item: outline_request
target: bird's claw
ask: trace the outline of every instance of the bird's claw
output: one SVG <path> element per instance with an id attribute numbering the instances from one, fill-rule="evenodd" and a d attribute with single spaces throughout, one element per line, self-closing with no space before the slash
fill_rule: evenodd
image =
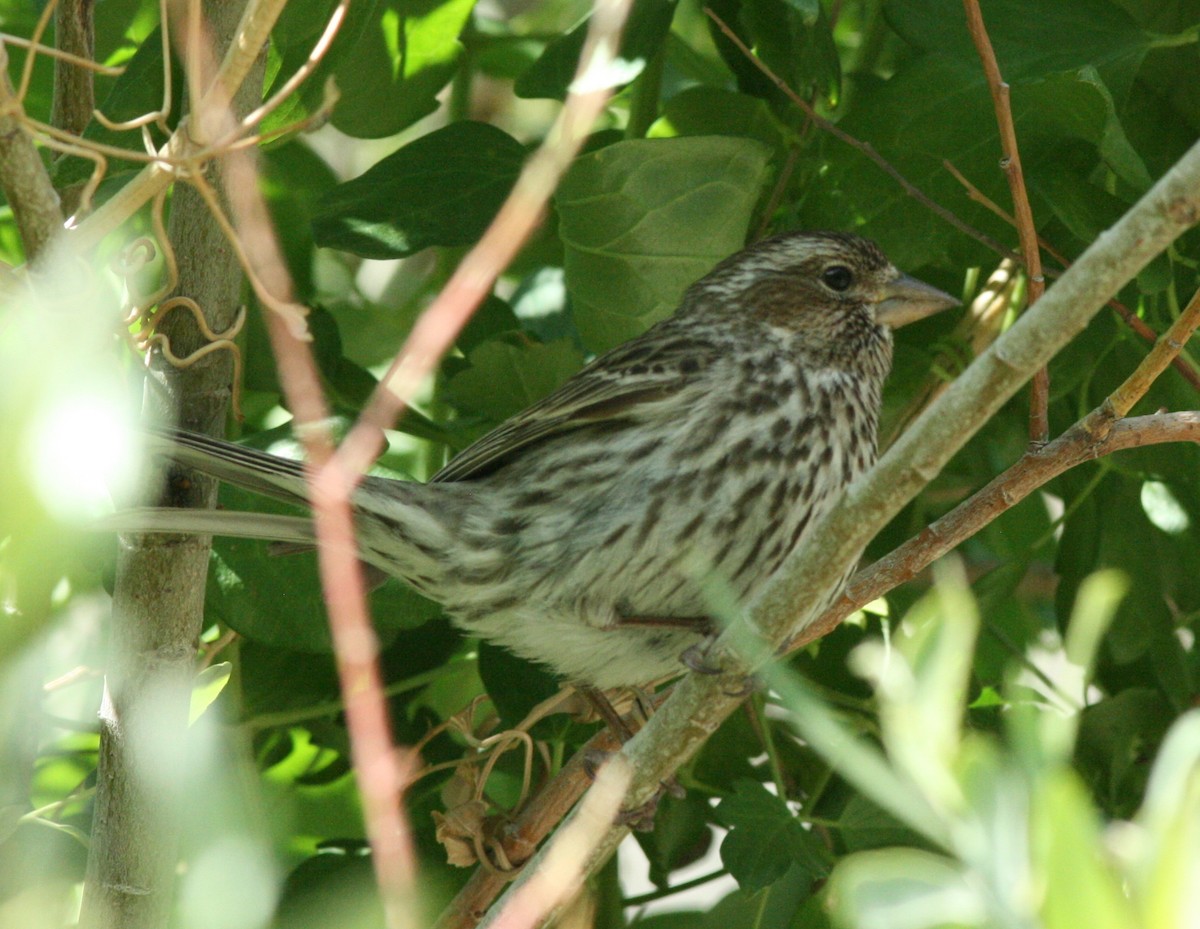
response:
<path id="1" fill-rule="evenodd" d="M 681 663 L 690 670 L 699 674 L 713 676 L 721 674 L 723 668 L 710 662 L 708 653 L 712 643 L 711 639 L 702 643 L 698 643 L 690 646 L 681 653 L 680 658 Z"/>

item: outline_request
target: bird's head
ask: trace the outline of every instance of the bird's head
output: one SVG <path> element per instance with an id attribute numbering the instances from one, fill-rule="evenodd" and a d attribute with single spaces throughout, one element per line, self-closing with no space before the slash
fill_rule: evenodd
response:
<path id="1" fill-rule="evenodd" d="M 828 232 L 791 232 L 768 238 L 724 260 L 689 291 L 689 303 L 707 315 L 717 314 L 766 324 L 779 331 L 798 335 L 813 349 L 843 355 L 869 342 L 888 341 L 887 331 L 958 305 L 958 299 L 897 270 L 875 243 L 856 235 Z"/>

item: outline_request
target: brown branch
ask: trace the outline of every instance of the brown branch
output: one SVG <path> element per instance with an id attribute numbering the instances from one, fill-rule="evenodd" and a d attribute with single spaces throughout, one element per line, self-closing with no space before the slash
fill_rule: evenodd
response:
<path id="1" fill-rule="evenodd" d="M 909 580 L 1052 479 L 1078 465 L 1123 450 L 1155 444 L 1175 442 L 1200 442 L 1200 411 L 1189 411 L 1138 417 L 1114 422 L 1105 437 L 1097 442 L 1079 423 L 1055 440 L 1030 453 L 967 500 L 883 558 L 857 573 L 841 598 L 823 616 L 801 632 L 784 650 L 792 653 L 831 632 L 851 613 Z"/>
<path id="2" fill-rule="evenodd" d="M 0 183 L 7 201 L 11 205 L 28 261 L 37 261 L 50 242 L 63 228 L 64 220 L 59 200 L 32 139 L 24 129 L 22 105 L 8 77 L 8 56 L 4 45 L 0 42 Z"/>
<path id="3" fill-rule="evenodd" d="M 1170 362 L 1177 357 L 1200 323 L 1200 291 L 1197 291 L 1180 314 L 1130 376 L 1106 399 L 1103 408 L 1113 419 L 1127 415 L 1135 403 L 1143 397 L 1151 385 L 1162 373 Z"/>
<path id="4" fill-rule="evenodd" d="M 182 827 L 177 813 L 187 801 L 174 783 L 167 791 L 145 770 L 148 757 L 170 765 L 184 765 L 188 712 L 197 659 L 196 643 L 203 628 L 211 536 L 154 536 L 131 533 L 120 536 L 112 612 L 112 656 L 106 669 L 94 819 L 79 922 L 82 929 L 154 929 L 169 922 Z M 152 219 L 166 255 L 169 282 L 203 309 L 206 321 L 198 327 L 191 313 L 169 313 L 154 326 L 178 355 L 187 356 L 208 342 L 204 334 L 227 330 L 238 314 L 241 280 L 233 253 L 199 197 L 190 189 L 179 189 L 172 199 L 169 233 L 164 236 L 159 215 Z M 231 391 L 233 364 L 229 352 L 213 352 L 186 368 L 177 368 L 162 349 L 149 352 L 145 394 L 146 416 L 161 421 L 177 416 L 185 428 L 211 435 L 223 435 Z M 188 481 L 164 482 L 160 503 L 199 508 L 216 507 L 217 481 L 193 474 Z M 214 29 L 224 42 L 230 40 L 238 11 L 237 4 L 216 5 Z M 248 84 L 242 97 L 253 97 L 253 86 Z"/>
<path id="5" fill-rule="evenodd" d="M 982 192 L 948 160 L 944 160 L 943 165 L 964 188 L 970 198 L 979 203 L 1009 224 L 1015 226 L 1016 220 Z M 1155 331 L 1120 301 L 1113 299 L 1106 304 L 1113 308 L 1134 333 L 1144 340 L 1153 344 L 1159 337 Z M 1186 359 L 1178 355 L 1171 359 L 1172 366 L 1196 389 L 1200 392 L 1200 372 Z M 1069 260 L 1047 240 L 1040 236 L 1037 241 L 1043 250 L 1066 268 L 1070 265 Z"/>
<path id="6" fill-rule="evenodd" d="M 92 69 L 78 67 L 63 58 L 56 58 L 54 64 L 54 83 L 51 124 L 74 135 L 81 135 L 91 119 L 95 103 Z M 59 50 L 80 59 L 90 60 L 94 53 L 94 0 L 59 0 L 56 10 L 55 39 Z"/>
<path id="7" fill-rule="evenodd" d="M 973 228 L 948 209 L 935 201 L 909 180 L 889 162 L 880 155 L 870 143 L 855 138 L 830 121 L 822 117 L 778 75 L 751 51 L 734 31 L 711 8 L 705 7 L 704 11 L 732 43 L 821 130 L 833 136 L 861 153 L 894 179 L 907 194 L 955 228 L 1002 256 L 1020 262 L 1020 257 L 991 237 Z"/>
<path id="8" fill-rule="evenodd" d="M 1034 304 L 1045 290 L 1037 233 L 1025 183 L 1010 102 L 1010 87 L 1003 79 L 977 0 L 964 0 L 967 26 L 980 58 L 993 102 L 1003 153 L 1001 164 L 1010 188 L 1014 206 L 1015 220 L 1023 261 L 1028 277 L 1028 305 Z M 1036 447 L 1047 442 L 1049 431 L 1048 417 L 1049 385 L 1048 369 L 1042 368 L 1034 376 L 1031 389 L 1029 431 L 1031 444 Z"/>
<path id="9" fill-rule="evenodd" d="M 81 137 L 91 119 L 95 107 L 94 74 L 90 68 L 76 66 L 70 59 L 58 57 L 54 61 L 54 82 L 51 125 L 76 137 Z M 77 59 L 90 61 L 94 54 L 94 0 L 59 0 L 55 11 L 56 17 L 55 33 L 59 50 Z M 63 213 L 73 215 L 79 210 L 81 203 L 87 206 L 92 193 L 91 186 L 85 183 L 72 185 L 62 191 Z"/>
<path id="10" fill-rule="evenodd" d="M 260 187 L 253 151 L 235 148 L 223 157 L 221 164 L 241 252 L 256 288 L 268 308 L 266 323 L 276 357 L 280 382 L 296 420 L 296 433 L 306 448 L 320 579 L 326 605 L 344 705 L 355 774 L 362 799 L 365 824 L 389 929 L 415 926 L 415 857 L 401 799 L 404 778 L 393 742 L 378 657 L 380 649 L 366 602 L 366 585 L 358 555 L 350 499 L 354 484 L 334 461 L 332 439 L 326 426 L 328 413 L 317 368 L 304 333 L 296 330 L 306 311 L 294 302 L 292 283 Z M 212 80 L 217 68 L 207 36 L 192 35 L 198 24 L 180 18 L 175 27 L 182 45 L 205 59 L 190 62 L 191 87 L 206 88 L 194 117 L 204 139 L 227 137 L 239 128 L 223 85 Z M 221 212 L 208 196 L 214 219 Z M 204 192 L 202 177 L 193 179 Z"/>
<path id="11" fill-rule="evenodd" d="M 509 861 L 520 867 L 531 857 L 541 842 L 575 804 L 591 783 L 585 767 L 587 759 L 601 752 L 610 752 L 620 747 L 618 741 L 609 728 L 605 727 L 574 755 L 558 774 L 541 789 L 502 832 L 499 838 Z M 497 869 L 479 867 L 439 918 L 435 929 L 472 929 L 506 885 L 510 876 Z"/>

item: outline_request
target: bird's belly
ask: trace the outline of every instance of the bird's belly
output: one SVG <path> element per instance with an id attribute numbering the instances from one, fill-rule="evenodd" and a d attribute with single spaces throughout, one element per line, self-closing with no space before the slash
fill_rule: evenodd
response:
<path id="1" fill-rule="evenodd" d="M 527 601 L 517 608 L 497 613 L 474 614 L 459 618 L 459 625 L 471 633 L 510 650 L 521 657 L 547 666 L 569 681 L 583 682 L 601 689 L 642 685 L 684 671 L 681 657 L 687 648 L 702 640 L 698 633 L 660 628 L 605 627 L 593 624 L 589 618 L 574 613 L 560 605 Z"/>

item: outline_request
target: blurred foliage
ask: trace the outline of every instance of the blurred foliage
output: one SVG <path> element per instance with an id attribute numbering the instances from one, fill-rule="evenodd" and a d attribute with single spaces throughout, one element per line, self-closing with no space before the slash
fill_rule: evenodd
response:
<path id="1" fill-rule="evenodd" d="M 1197 694 L 1200 689 L 1200 449 L 1155 445 L 1075 468 L 996 520 L 958 552 L 969 582 L 911 583 L 790 662 L 752 710 L 735 716 L 679 774 L 688 796 L 664 801 L 655 832 L 638 837 L 653 891 L 625 886 L 636 907 L 605 906 L 600 926 L 914 929 L 939 926 L 1186 929 L 1200 921 Z M 875 237 L 901 268 L 969 299 L 998 257 L 924 208 L 859 151 L 815 130 L 691 1 L 638 0 L 622 49 L 631 62 L 624 85 L 559 189 L 545 223 L 461 338 L 420 410 L 399 423 L 383 467 L 422 479 L 483 431 L 551 390 L 594 354 L 666 316 L 686 284 L 763 231 L 829 226 Z M 589 7 L 581 0 L 474 4 L 469 0 L 356 0 L 324 62 L 267 124 L 275 132 L 315 111 L 329 76 L 342 92 L 331 125 L 311 139 L 286 134 L 261 149 L 264 185 L 299 296 L 313 306 L 314 350 L 336 414 L 354 415 L 414 320 L 491 219 L 570 81 Z M 205 648 L 219 664 L 199 677 L 195 737 L 207 750 L 173 786 L 184 841 L 176 924 L 211 927 L 379 925 L 329 641 L 312 562 L 246 542 L 221 542 L 213 555 Z M 0 925 L 70 925 L 85 862 L 97 752 L 95 717 L 106 653 L 112 545 L 82 532 L 57 505 L 80 471 L 48 481 L 39 430 L 65 395 L 137 397 L 139 365 L 102 327 L 63 316 L 51 340 L 39 309 L 6 305 L 0 336 L 0 750 Z M 1200 0 L 988 0 L 983 13 L 1007 80 L 1039 233 L 1069 259 L 1079 254 L 1194 142 L 1200 130 Z M 966 222 L 1013 248 L 1014 232 L 967 194 L 942 163 L 948 161 L 996 203 L 1009 203 L 991 101 L 957 0 L 718 0 L 710 5 L 795 90 Z M 391 580 L 372 595 L 396 740 L 412 744 L 483 696 L 470 721 L 478 734 L 512 724 L 555 689 L 545 672 L 459 636 L 432 605 Z M 1014 398 L 869 548 L 884 555 L 1010 465 L 1026 447 L 1026 399 Z M 97 77 L 97 99 L 111 118 L 137 116 L 163 97 L 156 2 L 112 0 L 96 8 L 98 59 L 128 65 L 122 77 Z M 1051 428 L 1059 432 L 1097 404 L 1136 366 L 1147 346 L 1107 309 L 1051 364 Z M 424 762 L 445 765 L 408 795 L 429 909 L 446 901 L 469 872 L 447 865 L 432 819 L 474 792 L 466 737 L 450 729 L 426 742 Z M 1200 236 L 1189 233 L 1120 295 L 1157 332 L 1166 328 L 1197 285 Z M 287 417 L 260 322 L 243 337 L 247 419 L 231 429 L 260 448 L 278 440 Z M 928 387 L 933 359 L 960 355 L 942 318 L 901 331 L 884 416 L 896 417 Z M 336 3 L 292 0 L 272 35 L 264 96 L 274 92 L 305 59 Z M 556 714 L 536 723 L 535 788 L 596 728 Z M 521 797 L 522 751 L 501 754 L 482 794 L 494 814 Z M 1195 389 L 1169 370 L 1134 412 L 1198 407 Z M 107 440 L 92 418 L 52 449 L 94 468 Z M 39 60 L 24 104 L 34 117 L 49 119 L 52 67 Z M 30 36 L 39 5 L 0 0 L 2 29 Z M 0 259 L 23 261 L 10 209 L 0 211 Z M 87 137 L 141 152 L 141 136 L 95 125 Z M 65 157 L 53 167 L 56 184 L 78 183 L 90 165 Z M 114 195 L 135 165 L 113 159 L 99 199 Z M 671 892 L 698 869 L 712 878 L 687 896 Z M 263 505 L 229 490 L 224 505 Z M 14 79 L 27 54 L 8 46 Z"/>

